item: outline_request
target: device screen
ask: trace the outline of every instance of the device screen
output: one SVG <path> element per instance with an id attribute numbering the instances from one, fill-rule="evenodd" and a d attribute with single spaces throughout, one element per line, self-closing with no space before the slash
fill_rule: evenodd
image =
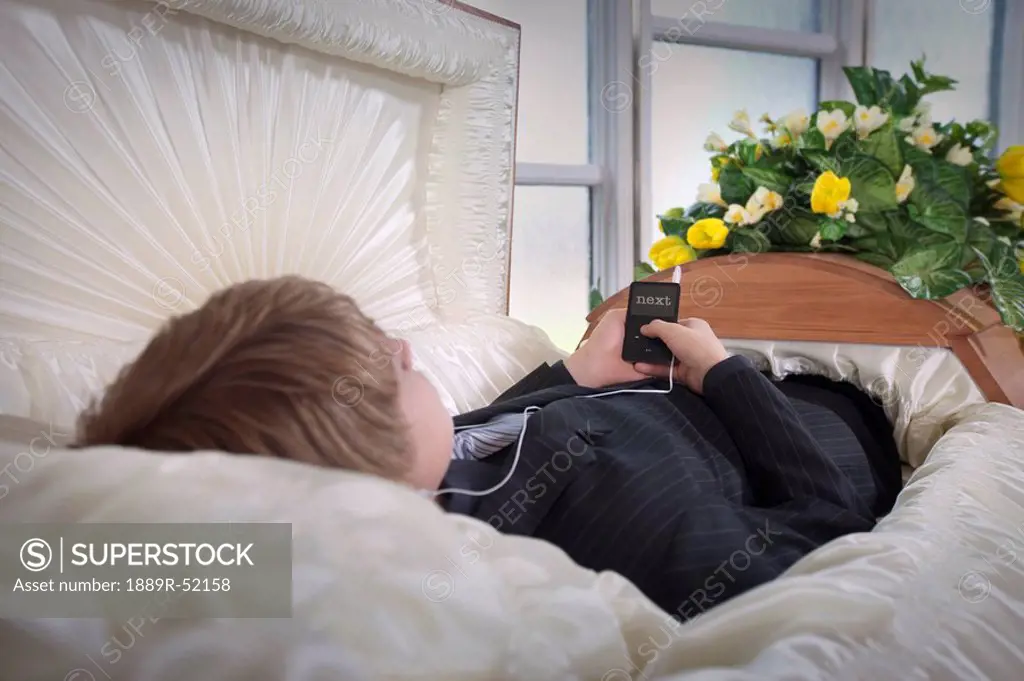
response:
<path id="1" fill-rule="evenodd" d="M 660 319 L 674 323 L 678 321 L 680 290 L 679 284 L 668 282 L 634 282 L 629 289 L 629 300 L 627 308 L 626 333 L 623 344 L 623 360 L 630 362 L 640 362 L 654 364 L 669 364 L 672 358 L 672 354 L 661 340 L 644 337 L 639 330 L 646 324 L 655 319 Z"/>

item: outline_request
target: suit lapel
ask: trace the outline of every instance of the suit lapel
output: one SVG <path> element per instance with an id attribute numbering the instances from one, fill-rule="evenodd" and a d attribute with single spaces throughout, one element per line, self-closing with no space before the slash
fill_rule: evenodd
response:
<path id="1" fill-rule="evenodd" d="M 582 425 L 578 430 L 559 417 L 552 418 L 552 427 L 544 427 L 540 414 L 536 414 L 527 420 L 527 431 L 519 461 L 509 480 L 497 490 L 485 496 L 478 497 L 456 494 L 451 496 L 444 505 L 447 511 L 473 516 L 488 523 L 503 533 L 532 536 L 555 502 L 584 469 L 595 461 L 592 437 Z M 500 454 L 481 461 L 452 461 L 445 482 L 445 487 L 474 490 L 485 490 L 499 483 L 508 473 L 515 458 L 515 444 Z"/>

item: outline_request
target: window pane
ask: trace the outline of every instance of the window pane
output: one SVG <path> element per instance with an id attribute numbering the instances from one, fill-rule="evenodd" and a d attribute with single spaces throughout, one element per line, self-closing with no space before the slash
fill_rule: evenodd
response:
<path id="1" fill-rule="evenodd" d="M 657 44 L 655 48 L 659 53 L 672 49 L 671 58 L 659 60 L 652 76 L 652 195 L 654 212 L 659 213 L 675 206 L 686 206 L 695 201 L 698 184 L 710 181 L 710 154 L 702 149 L 708 133 L 716 132 L 729 143 L 742 137 L 727 128 L 735 110 L 746 109 L 754 126 L 761 115 L 768 112 L 774 119 L 801 107 L 811 114 L 817 102 L 817 62 L 811 59 L 684 45 Z M 652 214 L 640 256 L 645 258 L 650 244 L 659 237 L 656 218 Z"/>
<path id="2" fill-rule="evenodd" d="M 585 164 L 588 160 L 587 25 L 587 0 L 472 0 L 467 3 L 517 23 L 522 27 L 520 66 L 517 149 L 517 162 Z"/>
<path id="3" fill-rule="evenodd" d="M 935 121 L 943 121 L 953 118 L 963 121 L 991 117 L 989 80 L 992 64 L 992 49 L 996 2 L 950 2 L 940 11 L 935 0 L 874 0 L 873 16 L 869 38 L 868 64 L 877 68 L 888 70 L 896 77 L 910 71 L 910 62 L 926 54 L 926 71 L 952 77 L 959 81 L 953 93 L 936 93 L 928 96 Z M 981 11 L 965 11 L 973 7 Z"/>
<path id="4" fill-rule="evenodd" d="M 543 329 L 557 346 L 567 351 L 573 351 L 587 329 L 586 317 L 589 312 L 590 266 L 590 191 L 583 187 L 544 187 L 524 186 L 515 188 L 514 216 L 510 281 L 510 316 Z"/>
<path id="5" fill-rule="evenodd" d="M 765 28 L 796 30 L 814 32 L 819 30 L 820 22 L 819 17 L 821 0 L 705 0 L 699 3 L 692 0 L 651 0 L 652 15 L 676 18 L 691 31 L 702 22 L 728 23 Z"/>

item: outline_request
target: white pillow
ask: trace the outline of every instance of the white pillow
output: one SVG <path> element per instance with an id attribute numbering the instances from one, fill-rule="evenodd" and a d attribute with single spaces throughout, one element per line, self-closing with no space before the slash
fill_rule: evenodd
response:
<path id="1" fill-rule="evenodd" d="M 873 532 L 846 536 L 804 557 L 785 576 L 728 602 L 681 629 L 620 576 L 581 569 L 556 547 L 528 538 L 501 535 L 479 520 L 449 515 L 409 490 L 383 480 L 286 461 L 209 453 L 164 455 L 110 447 L 50 453 L 7 489 L 0 507 L 0 522 L 189 522 L 272 521 L 293 523 L 294 573 L 294 628 L 287 644 L 293 666 L 276 678 L 298 681 L 325 650 L 300 634 L 308 630 L 334 644 L 335 663 L 356 666 L 373 679 L 668 679 L 700 681 L 806 680 L 825 678 L 901 678 L 917 667 L 929 678 L 993 678 L 1013 678 L 1024 650 L 1012 635 L 978 636 L 977 631 L 1014 632 L 1024 628 L 1024 571 L 1018 531 L 1024 507 L 1024 412 L 998 404 L 967 408 L 899 498 L 896 508 Z M 113 636 L 126 640 L 122 618 L 33 622 L 31 638 L 65 654 L 38 656 L 39 648 L 11 645 L 20 639 L 2 636 L 4 672 L 12 678 L 67 678 L 69 661 L 82 665 Z M 167 678 L 181 656 L 205 647 L 209 670 L 227 669 L 239 654 L 239 636 L 255 624 L 191 622 L 162 630 L 116 670 L 163 666 L 163 672 L 125 678 Z M 280 670 L 281 646 L 260 645 L 255 637 L 248 669 Z M 20 447 L 0 444 L 0 470 L 11 466 Z M 225 617 L 240 604 L 229 597 Z"/>
<path id="2" fill-rule="evenodd" d="M 437 388 L 450 414 L 460 413 L 483 406 L 530 371 L 545 362 L 554 362 L 564 356 L 541 330 L 505 316 L 496 315 L 476 315 L 463 323 L 434 323 L 426 326 L 418 324 L 408 330 L 397 328 L 392 332 L 411 341 L 416 362 Z M 73 433 L 79 413 L 114 380 L 122 367 L 133 360 L 144 347 L 144 343 L 123 343 L 96 341 L 35 341 L 8 340 L 0 342 L 0 355 L 5 361 L 0 368 L 4 380 L 0 387 L 0 414 L 23 417 L 50 424 L 60 432 Z"/>

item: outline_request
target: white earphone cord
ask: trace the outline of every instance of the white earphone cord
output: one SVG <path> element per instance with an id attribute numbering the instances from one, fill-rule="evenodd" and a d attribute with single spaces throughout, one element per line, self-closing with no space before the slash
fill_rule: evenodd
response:
<path id="1" fill-rule="evenodd" d="M 424 490 L 430 496 L 438 496 L 444 494 L 460 494 L 468 496 L 485 496 L 498 490 L 510 481 L 516 470 L 519 462 L 527 425 L 529 414 L 541 408 L 536 406 L 528 406 L 523 412 L 523 424 L 519 435 L 511 468 L 501 481 L 489 489 L 479 491 L 475 490 L 464 490 L 453 488 L 442 489 L 435 492 Z M 670 394 L 674 387 L 674 368 L 675 360 L 674 355 L 670 362 L 668 376 L 669 385 L 667 390 L 653 390 L 623 389 L 602 393 L 579 396 L 583 398 L 597 398 L 629 393 L 636 394 Z M 460 426 L 454 430 L 463 430 L 481 427 L 487 424 L 480 424 L 471 426 Z"/>

